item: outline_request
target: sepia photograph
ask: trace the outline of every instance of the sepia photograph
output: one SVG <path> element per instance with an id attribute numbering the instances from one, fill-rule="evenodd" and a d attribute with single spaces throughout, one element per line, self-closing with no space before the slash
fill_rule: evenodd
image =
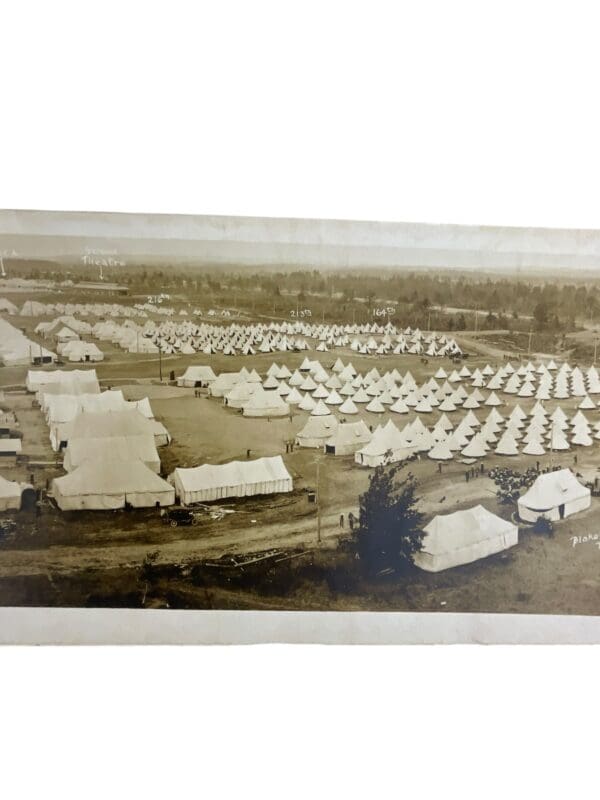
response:
<path id="1" fill-rule="evenodd" d="M 2 88 L 0 161 L 0 737 L 2 794 L 8 798 L 180 797 L 198 790 L 211 798 L 382 797 L 396 790 L 415 798 L 538 797 L 587 797 L 597 785 L 593 680 L 600 651 L 600 112 L 597 101 L 599 9 L 592 3 L 346 0 L 181 2 L 22 0 L 0 5 Z"/>
<path id="2" fill-rule="evenodd" d="M 597 615 L 600 610 L 600 532 L 595 525 L 600 493 L 600 231 L 346 221 L 74 212 L 4 211 L 0 213 L 0 605 L 12 607 L 267 611 L 358 611 L 578 615 Z"/>

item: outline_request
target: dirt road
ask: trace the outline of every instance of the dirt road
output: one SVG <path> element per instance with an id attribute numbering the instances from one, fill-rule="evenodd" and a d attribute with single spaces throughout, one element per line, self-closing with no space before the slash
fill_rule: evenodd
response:
<path id="1" fill-rule="evenodd" d="M 230 553 L 241 554 L 272 548 L 286 547 L 313 546 L 317 544 L 317 519 L 316 514 L 294 520 L 259 526 L 249 526 L 241 536 L 239 529 L 207 534 L 200 527 L 181 527 L 182 537 L 159 546 L 146 543 L 134 543 L 80 547 L 56 545 L 34 550 L 4 550 L 0 555 L 0 577 L 68 572 L 75 572 L 89 568 L 106 569 L 139 565 L 149 551 L 159 550 L 158 564 L 179 564 L 223 556 Z M 347 515 L 349 511 L 358 516 L 358 508 L 343 506 L 321 517 L 321 539 L 324 545 L 334 545 L 341 533 L 348 531 Z M 341 529 L 339 523 L 342 512 L 345 519 L 345 528 Z"/>

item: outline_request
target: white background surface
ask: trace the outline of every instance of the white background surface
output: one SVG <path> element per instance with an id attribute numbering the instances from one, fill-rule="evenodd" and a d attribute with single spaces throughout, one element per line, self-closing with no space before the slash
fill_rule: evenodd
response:
<path id="1" fill-rule="evenodd" d="M 583 227 L 600 227 L 598 131 L 598 13 L 594 2 L 292 2 L 146 3 L 122 2 L 20 2 L 0 6 L 0 207 L 212 213 Z M 257 647 L 192 650 L 3 650 L 0 654 L 0 789 L 5 797 L 283 797 L 579 797 L 597 788 L 597 649 L 584 648 L 395 648 Z"/>

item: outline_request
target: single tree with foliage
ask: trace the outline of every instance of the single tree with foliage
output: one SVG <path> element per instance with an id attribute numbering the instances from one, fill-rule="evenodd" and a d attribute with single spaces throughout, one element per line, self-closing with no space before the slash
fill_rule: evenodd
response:
<path id="1" fill-rule="evenodd" d="M 413 563 L 414 555 L 421 550 L 423 535 L 422 526 L 423 516 L 416 508 L 418 500 L 416 496 L 417 483 L 413 474 L 409 472 L 403 477 L 398 476 L 406 465 L 400 462 L 393 465 L 377 467 L 369 478 L 369 486 L 366 492 L 360 496 L 360 508 L 359 523 L 356 533 L 357 553 L 366 572 L 374 574 L 384 569 L 391 569 L 401 571 Z"/>

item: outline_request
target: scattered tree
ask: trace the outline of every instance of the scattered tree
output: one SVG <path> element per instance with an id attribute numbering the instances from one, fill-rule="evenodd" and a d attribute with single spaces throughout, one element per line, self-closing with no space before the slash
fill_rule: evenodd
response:
<path id="1" fill-rule="evenodd" d="M 538 330 L 545 330 L 547 329 L 550 317 L 548 306 L 544 301 L 539 301 L 534 308 L 533 314 Z"/>
<path id="2" fill-rule="evenodd" d="M 423 516 L 417 509 L 417 481 L 411 472 L 402 479 L 398 475 L 406 465 L 401 462 L 397 464 L 377 467 L 369 478 L 369 486 L 366 492 L 360 496 L 360 508 L 359 523 L 356 533 L 357 552 L 366 573 L 375 574 L 386 568 L 401 570 L 413 563 L 414 556 L 421 548 L 424 533 L 421 529 Z"/>

